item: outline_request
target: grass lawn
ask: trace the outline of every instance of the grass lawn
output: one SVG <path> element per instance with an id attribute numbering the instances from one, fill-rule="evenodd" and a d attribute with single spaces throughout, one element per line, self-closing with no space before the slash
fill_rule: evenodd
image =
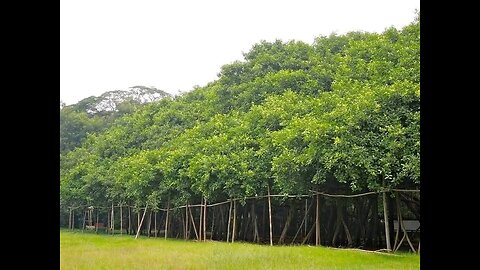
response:
<path id="1" fill-rule="evenodd" d="M 243 243 L 205 242 L 186 241 L 172 239 L 166 240 L 158 238 L 140 238 L 135 240 L 133 236 L 107 235 L 97 235 L 90 233 L 73 232 L 60 230 L 60 263 L 61 269 L 378 269 L 420 269 L 420 255 L 405 253 L 389 255 L 352 250 L 343 250 L 324 247 L 294 246 L 267 246 Z"/>

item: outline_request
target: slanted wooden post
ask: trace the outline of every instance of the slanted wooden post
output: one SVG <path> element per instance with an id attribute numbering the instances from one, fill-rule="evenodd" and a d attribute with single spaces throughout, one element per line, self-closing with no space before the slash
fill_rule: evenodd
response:
<path id="1" fill-rule="evenodd" d="M 140 226 L 140 210 L 141 210 L 139 207 L 137 214 L 137 230 Z"/>
<path id="2" fill-rule="evenodd" d="M 148 205 L 147 203 L 141 220 L 139 223 L 138 230 L 137 228 L 137 233 L 135 239 L 137 239 L 140 233 L 141 225 L 142 227 L 143 222 L 148 206 Z M 138 218 L 139 216 L 139 211 L 138 213 Z"/>
<path id="3" fill-rule="evenodd" d="M 232 207 L 233 203 L 231 198 L 230 197 L 230 202 L 229 213 L 227 227 L 227 242 L 229 242 L 230 238 L 230 226 L 232 211 Z"/>
<path id="4" fill-rule="evenodd" d="M 188 205 L 188 207 L 190 216 L 193 228 L 197 239 L 199 239 L 199 236 L 197 231 L 195 222 L 193 216 L 192 211 Z"/>
<path id="5" fill-rule="evenodd" d="M 383 187 L 384 189 L 382 193 L 383 199 L 384 217 L 385 232 L 387 249 L 389 251 L 391 251 L 390 238 L 389 226 L 388 211 L 387 203 L 385 185 L 386 187 L 385 180 L 384 178 L 383 180 Z"/>

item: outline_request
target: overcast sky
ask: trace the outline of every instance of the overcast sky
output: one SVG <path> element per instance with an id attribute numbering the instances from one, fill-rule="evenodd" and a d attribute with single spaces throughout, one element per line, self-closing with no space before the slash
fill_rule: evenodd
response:
<path id="1" fill-rule="evenodd" d="M 125 90 L 134 85 L 154 86 L 172 94 L 191 90 L 195 84 L 201 86 L 216 79 L 221 66 L 243 58 L 242 52 L 248 52 L 252 45 L 262 40 L 273 41 L 278 38 L 284 41 L 299 40 L 312 44 L 315 37 L 335 32 L 339 34 L 358 30 L 372 32 L 381 32 L 386 28 L 392 26 L 400 28 L 413 21 L 415 9 L 420 9 L 420 0 L 337 0 L 333 1 L 295 0 L 290 1 L 274 0 L 133 0 L 61 0 L 61 27 L 60 31 L 61 49 L 60 99 L 68 104 L 72 104 L 92 95 L 98 96 L 107 91 L 120 89 Z"/>

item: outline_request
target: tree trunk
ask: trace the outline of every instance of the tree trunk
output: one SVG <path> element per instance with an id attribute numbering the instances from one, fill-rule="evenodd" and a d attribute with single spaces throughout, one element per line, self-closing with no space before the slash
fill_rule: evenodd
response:
<path id="1" fill-rule="evenodd" d="M 68 225 L 68 229 L 71 229 L 71 213 L 72 211 L 69 207 L 69 214 Z"/>
<path id="2" fill-rule="evenodd" d="M 308 198 L 306 198 L 305 201 L 305 209 L 304 224 L 304 236 L 306 236 L 307 232 L 308 221 L 307 214 L 308 210 L 307 212 L 308 208 L 307 206 L 308 202 Z"/>
<path id="3" fill-rule="evenodd" d="M 273 246 L 273 242 L 272 223 L 272 216 L 271 205 L 270 188 L 270 184 L 268 184 L 267 193 L 268 191 L 268 199 L 269 217 L 269 229 L 270 245 Z"/>
<path id="4" fill-rule="evenodd" d="M 233 204 L 233 220 L 232 237 L 232 242 L 233 244 L 235 240 L 236 226 L 236 202 L 234 199 Z"/>
<path id="5" fill-rule="evenodd" d="M 292 219 L 294 210 L 294 206 L 292 204 L 289 208 L 286 221 L 280 237 L 278 243 L 279 244 L 283 244 L 288 230 Z"/>
<path id="6" fill-rule="evenodd" d="M 400 228 L 401 228 L 408 242 L 410 247 L 415 254 L 416 251 L 412 243 L 409 238 L 408 233 L 407 233 L 403 222 L 403 218 L 401 212 L 400 206 L 400 202 L 398 196 L 397 194 L 396 198 L 397 208 L 399 220 L 399 232 Z M 398 249 L 399 247 L 401 242 L 400 242 L 397 248 Z"/>
<path id="7" fill-rule="evenodd" d="M 373 205 L 372 207 L 373 219 L 372 238 L 372 244 L 375 248 L 379 247 L 379 242 L 378 229 L 379 221 L 378 206 L 378 202 L 379 198 L 377 197 L 373 199 L 372 200 Z"/>
<path id="8" fill-rule="evenodd" d="M 149 216 L 147 228 L 147 236 L 150 237 L 151 231 L 151 222 L 152 212 L 154 211 L 150 211 Z"/>
<path id="9" fill-rule="evenodd" d="M 120 234 L 123 235 L 123 213 L 122 204 L 120 204 Z"/>
<path id="10" fill-rule="evenodd" d="M 253 242 L 255 242 L 259 243 L 260 241 L 259 232 L 258 234 L 258 229 L 257 218 L 255 210 L 255 202 L 256 201 L 252 200 L 251 207 L 251 214 L 253 221 L 253 228 L 254 232 Z"/>
<path id="11" fill-rule="evenodd" d="M 248 202 L 243 209 L 242 220 L 241 227 L 241 231 L 243 236 L 243 240 L 247 241 L 247 235 L 250 222 L 248 207 L 247 208 Z"/>
<path id="12" fill-rule="evenodd" d="M 98 228 L 99 216 L 99 210 L 97 209 L 96 217 L 95 232 L 97 233 L 98 232 Z"/>
<path id="13" fill-rule="evenodd" d="M 228 219 L 227 232 L 227 242 L 229 242 L 230 236 L 230 224 L 231 220 L 232 208 L 233 203 L 231 199 L 230 200 L 229 215 Z"/>
<path id="14" fill-rule="evenodd" d="M 334 235 L 332 242 L 333 245 L 336 245 L 336 241 L 338 234 L 340 231 L 341 226 L 343 226 L 345 234 L 347 238 L 348 243 L 348 247 L 352 245 L 352 239 L 348 228 L 345 222 L 344 217 L 343 210 L 344 212 L 344 203 L 338 199 L 336 200 L 337 210 L 337 216 L 336 227 Z"/>
<path id="15" fill-rule="evenodd" d="M 130 235 L 132 233 L 131 226 L 131 208 L 129 204 L 128 209 L 128 233 L 126 234 Z"/>
<path id="16" fill-rule="evenodd" d="M 136 236 L 135 239 L 137 239 L 140 233 L 141 225 L 142 227 L 143 222 L 147 209 L 148 205 L 146 205 L 141 221 L 139 223 Z M 138 218 L 139 216 L 139 211 L 138 213 Z"/>
<path id="17" fill-rule="evenodd" d="M 82 228 L 82 232 L 84 232 L 84 230 L 86 222 L 87 211 L 84 211 L 84 215 Z"/>
<path id="18" fill-rule="evenodd" d="M 347 242 L 348 247 L 351 247 L 352 245 L 352 238 L 347 225 L 346 224 L 344 217 L 344 216 L 342 213 L 342 219 L 341 219 L 345 232 L 347 239 L 348 244 Z M 342 211 L 343 212 L 343 208 Z"/>
<path id="19" fill-rule="evenodd" d="M 154 216 L 154 229 L 155 233 L 154 236 L 156 239 L 158 235 L 157 226 L 157 211 L 155 211 Z"/>
<path id="20" fill-rule="evenodd" d="M 388 213 L 387 200 L 386 196 L 386 192 L 385 190 L 382 194 L 383 198 L 384 217 L 385 230 L 386 246 L 387 250 L 391 251 L 390 238 L 389 222 Z M 385 178 L 383 181 L 383 186 L 385 189 Z"/>
<path id="21" fill-rule="evenodd" d="M 211 233 L 210 240 L 214 239 L 213 238 L 213 233 L 215 221 L 215 213 L 212 208 L 212 218 Z"/>

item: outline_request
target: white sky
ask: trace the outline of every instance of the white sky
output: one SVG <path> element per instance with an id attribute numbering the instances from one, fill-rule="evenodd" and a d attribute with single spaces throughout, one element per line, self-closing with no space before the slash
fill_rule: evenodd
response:
<path id="1" fill-rule="evenodd" d="M 222 65 L 243 59 L 242 52 L 248 52 L 253 45 L 261 40 L 273 41 L 277 38 L 286 41 L 294 39 L 303 41 L 311 44 L 316 36 L 329 34 L 333 32 L 340 34 L 357 30 L 372 32 L 381 32 L 386 28 L 392 26 L 400 28 L 414 20 L 414 9 L 420 9 L 420 0 L 337 0 L 333 1 L 309 0 L 169 0 L 61 0 L 60 55 L 61 70 L 60 77 L 60 97 L 68 106 L 92 95 L 98 96 L 107 91 L 120 89 L 125 90 L 134 85 L 154 86 L 172 94 L 191 90 L 195 84 L 201 86 L 216 79 Z"/>

